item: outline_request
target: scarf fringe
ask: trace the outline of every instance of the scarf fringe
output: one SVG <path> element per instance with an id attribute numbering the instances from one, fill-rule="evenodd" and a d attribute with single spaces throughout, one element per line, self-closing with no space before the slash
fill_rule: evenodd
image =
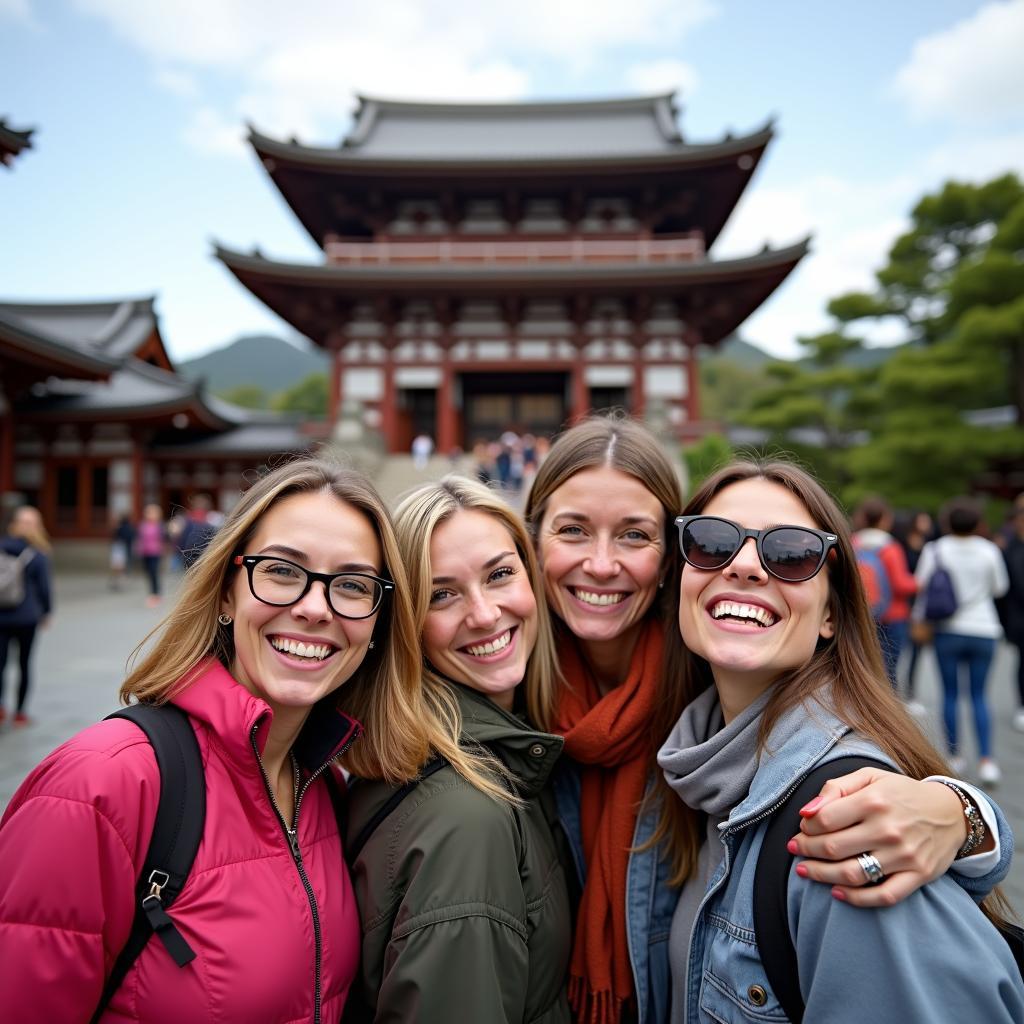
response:
<path id="1" fill-rule="evenodd" d="M 619 1024 L 625 1000 L 617 997 L 609 990 L 595 991 L 590 990 L 585 979 L 577 976 L 571 976 L 568 985 L 568 1001 L 574 1013 L 576 1024 Z"/>

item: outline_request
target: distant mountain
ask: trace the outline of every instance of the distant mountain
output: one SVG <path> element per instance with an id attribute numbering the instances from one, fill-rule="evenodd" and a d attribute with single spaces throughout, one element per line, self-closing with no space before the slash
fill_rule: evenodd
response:
<path id="1" fill-rule="evenodd" d="M 328 371 L 329 359 L 326 353 L 306 347 L 301 348 L 276 336 L 266 335 L 246 335 L 219 349 L 177 364 L 178 371 L 184 377 L 191 380 L 204 379 L 208 390 L 215 393 L 245 385 L 257 386 L 271 396 L 290 387 L 311 374 Z"/>
<path id="2" fill-rule="evenodd" d="M 706 353 L 708 358 L 726 360 L 740 366 L 755 369 L 759 368 L 776 358 L 757 346 L 745 341 L 736 335 L 730 335 L 714 351 Z"/>

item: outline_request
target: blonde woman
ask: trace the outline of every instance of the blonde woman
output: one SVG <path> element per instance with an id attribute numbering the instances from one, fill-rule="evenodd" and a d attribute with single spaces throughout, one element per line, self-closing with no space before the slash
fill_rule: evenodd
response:
<path id="1" fill-rule="evenodd" d="M 6 710 L 2 701 L 4 676 L 9 648 L 12 641 L 18 645 L 19 683 L 13 719 L 14 728 L 20 728 L 30 724 L 25 709 L 31 685 L 31 656 L 37 630 L 46 626 L 52 607 L 52 594 L 50 564 L 50 542 L 38 509 L 31 506 L 21 506 L 15 510 L 8 527 L 8 535 L 0 541 L 0 551 L 9 559 L 4 577 L 11 580 L 10 604 L 0 609 L 0 724 L 6 719 Z M 20 588 L 15 583 L 20 577 Z"/>
<path id="2" fill-rule="evenodd" d="M 359 958 L 359 926 L 326 776 L 340 756 L 351 769 L 398 784 L 416 775 L 431 739 L 417 705 L 416 650 L 408 591 L 389 518 L 378 496 L 361 476 L 319 460 L 299 460 L 270 473 L 249 490 L 182 583 L 178 600 L 121 688 L 124 700 L 174 704 L 188 714 L 202 753 L 206 788 L 205 828 L 195 861 L 169 916 L 197 957 L 180 969 L 160 942 L 148 942 L 99 1020 L 337 1021 Z M 133 723 L 110 719 L 84 730 L 45 759 L 19 789 L 0 824 L 0 981 L 6 1022 L 90 1020 L 132 923 L 136 880 L 149 844 L 161 780 L 152 749 Z"/>
<path id="3" fill-rule="evenodd" d="M 525 528 L 508 506 L 479 483 L 452 476 L 414 491 L 396 511 L 396 532 L 410 582 L 417 632 L 423 645 L 422 682 L 426 706 L 445 733 L 417 786 L 403 791 L 394 784 L 360 781 L 351 788 L 349 838 L 362 845 L 351 868 L 363 926 L 362 986 L 346 1013 L 346 1021 L 445 1023 L 452 1021 L 565 1023 L 570 1019 L 564 986 L 571 942 L 571 913 L 553 825 L 555 811 L 545 784 L 563 746 L 559 738 L 539 731 L 554 688 L 554 650 L 537 564 Z"/>

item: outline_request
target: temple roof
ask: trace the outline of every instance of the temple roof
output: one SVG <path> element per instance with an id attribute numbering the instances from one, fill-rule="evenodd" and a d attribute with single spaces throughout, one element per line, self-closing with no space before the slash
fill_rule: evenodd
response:
<path id="1" fill-rule="evenodd" d="M 0 302 L 0 319 L 18 324 L 24 330 L 38 338 L 73 349 L 83 355 L 118 360 L 135 354 L 158 328 L 154 296 L 140 298 L 93 302 Z"/>
<path id="2" fill-rule="evenodd" d="M 14 367 L 20 367 L 20 376 L 25 384 L 53 375 L 91 379 L 106 378 L 120 365 L 118 360 L 103 353 L 79 346 L 40 330 L 35 324 L 13 312 L 20 304 L 0 303 L 0 350 L 6 378 Z"/>
<path id="3" fill-rule="evenodd" d="M 133 358 L 127 358 L 106 382 L 54 379 L 36 387 L 30 400 L 17 408 L 20 413 L 32 419 L 143 419 L 161 421 L 179 413 L 186 414 L 190 426 L 216 430 L 227 429 L 246 417 L 246 411 L 204 395 L 202 386 L 185 380 L 174 373 Z"/>
<path id="4" fill-rule="evenodd" d="M 415 266 L 314 265 L 272 261 L 258 254 L 246 255 L 217 246 L 215 254 L 252 293 L 294 327 L 318 344 L 325 345 L 331 326 L 344 321 L 345 310 L 361 300 L 375 296 L 400 299 L 441 298 L 458 301 L 463 298 L 522 296 L 572 297 L 650 294 L 682 300 L 703 331 L 705 343 L 714 344 L 731 333 L 769 296 L 808 251 L 809 239 L 783 249 L 768 249 L 747 258 L 718 261 L 704 260 L 686 263 L 656 263 L 632 262 L 477 265 L 432 263 Z"/>
<path id="5" fill-rule="evenodd" d="M 14 158 L 27 148 L 32 148 L 31 137 L 35 129 L 26 129 L 20 130 L 10 127 L 4 119 L 0 118 L 0 163 L 11 167 Z"/>
<path id="6" fill-rule="evenodd" d="M 320 439 L 303 432 L 298 422 L 285 420 L 282 416 L 279 422 L 258 423 L 241 425 L 223 432 L 204 437 L 178 441 L 163 433 L 155 438 L 150 450 L 154 456 L 161 457 L 243 456 L 257 456 L 264 459 L 273 454 L 305 452 L 320 443 Z"/>

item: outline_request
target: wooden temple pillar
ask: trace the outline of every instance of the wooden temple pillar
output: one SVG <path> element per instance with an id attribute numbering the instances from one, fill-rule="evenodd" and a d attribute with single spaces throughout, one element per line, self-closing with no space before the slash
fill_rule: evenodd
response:
<path id="1" fill-rule="evenodd" d="M 132 438 L 132 479 L 131 502 L 133 521 L 137 523 L 142 520 L 144 501 L 144 440 L 136 434 Z"/>
<path id="2" fill-rule="evenodd" d="M 14 419 L 12 410 L 8 401 L 5 396 L 0 395 L 0 400 L 3 404 L 3 410 L 0 414 L 0 495 L 12 492 L 14 488 Z"/>
<path id="3" fill-rule="evenodd" d="M 329 368 L 329 386 L 327 415 L 328 423 L 332 425 L 337 421 L 344 395 L 342 379 L 343 369 L 343 352 L 348 340 L 347 333 L 344 328 L 339 328 L 330 332 L 327 345 L 331 360 Z"/>
<path id="4" fill-rule="evenodd" d="M 397 341 L 397 315 L 395 310 L 389 306 L 381 313 L 381 319 L 384 329 L 382 343 L 384 351 L 381 369 L 383 376 L 383 390 L 380 408 L 381 412 L 380 428 L 384 439 L 386 452 L 394 452 L 398 450 L 398 421 L 397 392 L 395 384 L 395 361 L 394 354 Z"/>
<path id="5" fill-rule="evenodd" d="M 698 329 L 688 328 L 684 334 L 683 340 L 686 347 L 686 358 L 685 363 L 687 375 L 686 410 L 688 423 L 695 423 L 701 419 L 700 408 L 698 347 L 701 341 L 701 335 Z"/>
<path id="6" fill-rule="evenodd" d="M 589 340 L 586 331 L 586 324 L 590 314 L 590 302 L 582 296 L 576 296 L 572 306 L 571 315 L 572 330 L 571 342 L 575 351 L 571 369 L 570 412 L 570 423 L 575 424 L 584 419 L 590 410 L 590 400 L 589 391 L 586 381 L 586 364 L 584 350 Z"/>
<path id="7" fill-rule="evenodd" d="M 440 363 L 441 378 L 437 393 L 435 450 L 439 455 L 446 456 L 459 445 L 458 434 L 458 417 L 454 402 L 454 368 L 452 362 L 451 351 L 454 340 L 454 315 L 447 300 L 438 300 L 435 304 L 437 318 L 441 328 L 440 341 L 442 352 Z"/>

